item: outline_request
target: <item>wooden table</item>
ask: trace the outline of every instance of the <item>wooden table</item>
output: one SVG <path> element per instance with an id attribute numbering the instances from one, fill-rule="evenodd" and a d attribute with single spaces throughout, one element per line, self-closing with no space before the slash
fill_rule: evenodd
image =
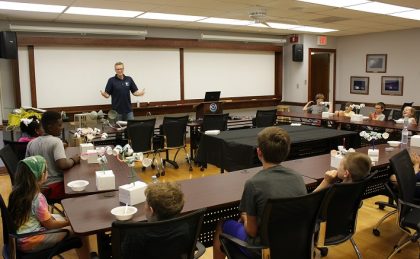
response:
<path id="1" fill-rule="evenodd" d="M 65 194 L 69 196 L 76 195 L 84 195 L 105 192 L 110 190 L 102 191 L 97 190 L 96 185 L 96 171 L 102 170 L 100 165 L 96 163 L 88 164 L 87 161 L 81 160 L 80 164 L 78 164 L 68 170 L 64 171 L 64 176 Z M 107 156 L 108 162 L 107 169 L 112 170 L 115 176 L 115 190 L 117 190 L 119 186 L 132 182 L 133 180 L 130 169 L 126 163 L 120 162 L 117 160 L 115 156 Z M 68 183 L 75 180 L 86 180 L 90 183 L 85 190 L 81 192 L 76 192 L 72 191 L 70 187 L 67 186 Z M 66 153 L 67 157 L 70 157 L 80 153 L 78 147 L 66 147 Z M 135 175 L 134 179 L 137 180 L 137 175 Z"/>
<path id="2" fill-rule="evenodd" d="M 314 114 L 308 113 L 301 111 L 303 112 L 277 112 L 277 116 L 282 116 L 287 117 L 304 119 L 311 120 L 331 121 L 340 124 L 349 124 L 359 126 L 369 126 L 373 128 L 384 128 L 398 130 L 403 130 L 403 123 L 396 123 L 392 120 L 382 121 L 377 121 L 368 119 L 358 122 L 350 121 L 350 117 L 340 116 L 335 115 L 327 118 L 322 118 L 322 114 Z M 420 132 L 420 126 L 416 125 L 410 124 L 408 128 L 409 131 Z"/>

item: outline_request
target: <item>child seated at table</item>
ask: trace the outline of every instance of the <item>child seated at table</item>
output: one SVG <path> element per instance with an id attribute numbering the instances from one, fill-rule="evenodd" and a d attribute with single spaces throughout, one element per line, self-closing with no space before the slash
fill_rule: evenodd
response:
<path id="1" fill-rule="evenodd" d="M 21 160 L 18 164 L 15 177 L 15 183 L 9 197 L 8 208 L 12 219 L 17 227 L 17 233 L 20 234 L 30 233 L 50 229 L 57 229 L 66 227 L 71 232 L 69 221 L 65 217 L 58 221 L 50 214 L 45 196 L 39 191 L 42 184 L 47 178 L 48 174 L 46 160 L 40 156 L 32 156 Z M 24 252 L 37 252 L 52 247 L 65 238 L 66 238 L 66 232 L 53 233 L 22 238 L 18 239 L 18 249 Z M 89 242 L 84 238 L 82 248 L 76 249 L 80 258 L 89 258 Z"/>
<path id="2" fill-rule="evenodd" d="M 64 196 L 63 171 L 71 168 L 80 162 L 80 155 L 76 155 L 67 159 L 62 140 L 57 136 L 60 136 L 63 128 L 61 116 L 58 112 L 47 111 L 42 116 L 41 123 L 45 133 L 29 142 L 26 151 L 26 156 L 41 155 L 46 159 L 48 167 L 49 173 L 45 186 L 49 191 L 48 193 L 44 192 L 48 199 L 62 199 Z"/>
<path id="3" fill-rule="evenodd" d="M 419 183 L 420 183 L 420 158 L 416 152 L 410 152 L 410 155 L 411 161 L 413 164 L 414 171 L 416 178 L 416 182 Z M 395 174 L 394 174 L 390 176 L 390 180 L 396 187 L 398 184 L 397 179 Z M 418 184 L 416 187 L 415 193 L 415 197 L 419 199 L 420 199 L 420 187 Z"/>
<path id="4" fill-rule="evenodd" d="M 164 228 L 157 225 L 147 233 L 134 231 L 129 234 L 125 235 L 124 239 L 121 244 L 122 258 L 128 259 L 135 258 L 148 258 L 152 259 L 159 258 L 179 258 L 177 255 L 167 254 L 176 251 L 185 251 L 188 246 L 191 235 L 189 227 L 182 223 L 180 224 L 175 222 L 169 226 L 164 224 Z M 146 201 L 144 205 L 144 210 L 147 221 L 154 222 L 176 218 L 182 210 L 184 205 L 184 195 L 179 184 L 172 182 L 158 182 L 149 184 L 145 191 Z"/>
<path id="5" fill-rule="evenodd" d="M 350 117 L 356 113 L 353 110 L 352 104 L 351 102 L 347 102 L 345 105 L 345 110 L 343 111 L 340 110 L 335 112 L 336 117 L 337 116 L 341 116 Z"/>
<path id="6" fill-rule="evenodd" d="M 382 102 L 377 102 L 375 105 L 375 111 L 373 113 L 369 114 L 369 119 L 379 121 L 384 121 L 386 119 L 384 113 L 383 113 L 385 109 L 385 104 Z"/>
<path id="7" fill-rule="evenodd" d="M 325 100 L 325 98 L 323 94 L 319 93 L 315 96 L 316 103 L 314 104 L 313 105 L 314 101 L 310 101 L 303 107 L 303 111 L 306 111 L 313 114 L 320 114 L 323 112 L 332 112 L 333 110 L 333 108 L 331 104 L 327 104 L 329 105 L 329 108 L 326 104 L 324 100 Z"/>
<path id="8" fill-rule="evenodd" d="M 326 172 L 323 180 L 319 186 L 314 190 L 317 191 L 326 188 L 331 185 L 338 181 L 345 183 L 355 182 L 363 180 L 367 176 L 369 175 L 371 167 L 371 160 L 367 154 L 356 152 L 350 152 L 343 157 L 337 170 L 330 170 Z"/>
<path id="9" fill-rule="evenodd" d="M 403 116 L 402 120 L 403 119 L 407 117 L 408 119 L 408 123 L 411 124 L 415 124 L 413 125 L 417 124 L 415 117 L 415 108 L 408 106 L 406 106 L 403 111 Z"/>
<path id="10" fill-rule="evenodd" d="M 42 135 L 41 125 L 37 116 L 34 115 L 27 118 L 25 118 L 21 119 L 20 125 L 20 129 L 22 133 L 22 135 L 18 140 L 18 142 L 29 142 L 40 135 Z"/>

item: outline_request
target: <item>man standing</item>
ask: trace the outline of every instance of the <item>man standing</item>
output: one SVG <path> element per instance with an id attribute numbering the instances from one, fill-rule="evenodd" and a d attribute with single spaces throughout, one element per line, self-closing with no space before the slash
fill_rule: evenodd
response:
<path id="1" fill-rule="evenodd" d="M 130 92 L 135 96 L 143 96 L 146 90 L 144 89 L 140 91 L 131 77 L 124 75 L 124 65 L 122 62 L 118 62 L 114 65 L 116 74 L 114 77 L 109 78 L 106 86 L 105 91 L 100 91 L 102 96 L 106 98 L 112 97 L 112 109 L 117 111 L 118 115 L 117 120 L 130 120 L 134 119 L 134 115 L 132 111 L 131 104 Z"/>
<path id="2" fill-rule="evenodd" d="M 262 163 L 263 169 L 251 178 L 246 181 L 239 207 L 240 215 L 239 221 L 233 220 L 227 220 L 218 224 L 213 241 L 213 259 L 226 258 L 220 247 L 219 236 L 221 232 L 231 235 L 241 240 L 254 244 L 258 244 L 260 239 L 259 234 L 260 223 L 265 204 L 269 198 L 285 198 L 306 195 L 307 191 L 302 176 L 292 170 L 282 166 L 281 164 L 288 156 L 290 149 L 290 137 L 286 131 L 278 127 L 267 127 L 258 134 L 257 143 L 257 154 L 259 159 Z M 247 257 L 248 251 L 240 249 Z"/>

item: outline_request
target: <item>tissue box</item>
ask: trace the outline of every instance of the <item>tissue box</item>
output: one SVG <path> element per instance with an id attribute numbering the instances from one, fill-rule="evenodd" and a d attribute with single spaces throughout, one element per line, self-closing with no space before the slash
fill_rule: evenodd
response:
<path id="1" fill-rule="evenodd" d="M 80 153 L 83 154 L 81 153 L 85 153 L 89 150 L 93 150 L 95 149 L 93 144 L 91 143 L 81 143 L 80 146 Z"/>
<path id="2" fill-rule="evenodd" d="M 146 197 L 144 192 L 147 186 L 147 184 L 143 182 L 139 181 L 129 184 L 123 185 L 119 187 L 119 201 L 125 204 L 131 205 L 135 205 L 146 201 Z"/>
<path id="3" fill-rule="evenodd" d="M 104 171 L 96 171 L 96 185 L 98 190 L 114 190 L 115 188 L 115 176 L 112 171 L 113 170 L 106 170 Z"/>
<path id="4" fill-rule="evenodd" d="M 330 166 L 336 168 L 338 168 L 343 157 L 342 155 L 334 155 L 336 156 L 331 156 L 331 161 Z"/>
<path id="5" fill-rule="evenodd" d="M 378 162 L 379 158 L 379 149 L 368 149 L 368 155 L 370 158 L 372 162 Z"/>
<path id="6" fill-rule="evenodd" d="M 322 112 L 322 118 L 328 118 L 334 115 L 333 113 L 327 112 Z"/>
<path id="7" fill-rule="evenodd" d="M 420 135 L 413 135 L 411 138 L 410 142 L 410 146 L 416 147 L 420 147 Z"/>
<path id="8" fill-rule="evenodd" d="M 89 164 L 94 163 L 100 163 L 98 162 L 98 158 L 97 151 L 95 150 L 88 150 L 84 153 L 86 154 L 88 159 L 87 160 L 87 161 Z"/>
<path id="9" fill-rule="evenodd" d="M 363 115 L 359 114 L 355 114 L 350 117 L 350 121 L 355 122 L 362 122 L 363 120 Z"/>

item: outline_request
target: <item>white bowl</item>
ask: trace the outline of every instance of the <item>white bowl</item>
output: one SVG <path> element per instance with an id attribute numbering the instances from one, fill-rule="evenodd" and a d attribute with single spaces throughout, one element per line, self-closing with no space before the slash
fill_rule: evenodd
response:
<path id="1" fill-rule="evenodd" d="M 396 121 L 394 122 L 400 124 L 404 123 L 404 119 L 398 119 L 393 121 Z"/>
<path id="2" fill-rule="evenodd" d="M 89 183 L 88 181 L 84 180 L 78 180 L 70 182 L 66 185 L 69 187 L 74 191 L 76 192 L 80 191 L 84 191 L 86 187 Z"/>
<path id="3" fill-rule="evenodd" d="M 116 207 L 111 210 L 111 214 L 113 214 L 116 218 L 118 220 L 123 221 L 131 219 L 136 212 L 137 212 L 137 208 L 132 206 L 118 206 L 120 207 Z"/>
<path id="4" fill-rule="evenodd" d="M 391 146 L 393 147 L 397 147 L 402 143 L 400 141 L 390 141 L 386 142 Z"/>

